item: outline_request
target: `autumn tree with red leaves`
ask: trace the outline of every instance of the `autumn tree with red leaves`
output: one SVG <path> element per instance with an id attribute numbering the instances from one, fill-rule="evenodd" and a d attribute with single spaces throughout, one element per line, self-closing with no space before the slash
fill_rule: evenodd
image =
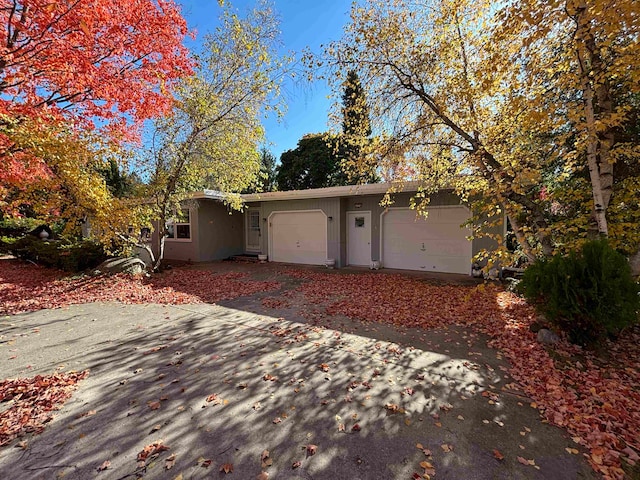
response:
<path id="1" fill-rule="evenodd" d="M 38 131 L 59 131 L 63 137 L 77 141 L 87 132 L 97 131 L 115 146 L 138 139 L 144 120 L 155 117 L 169 110 L 172 103 L 171 89 L 178 79 L 191 72 L 192 63 L 183 42 L 187 32 L 187 26 L 174 0 L 133 0 L 122 2 L 107 0 L 79 0 L 64 2 L 49 0 L 0 0 L 0 50 L 0 190 L 3 198 L 9 190 L 33 185 L 34 181 L 55 179 L 56 173 L 50 164 L 47 149 L 38 142 Z M 26 142 L 23 132 L 27 125 L 34 134 Z M 0 207 L 6 211 L 9 207 L 6 203 Z"/>

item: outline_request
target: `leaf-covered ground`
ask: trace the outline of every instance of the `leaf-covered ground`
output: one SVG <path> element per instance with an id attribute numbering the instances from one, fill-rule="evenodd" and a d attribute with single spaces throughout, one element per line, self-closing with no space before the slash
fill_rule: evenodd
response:
<path id="1" fill-rule="evenodd" d="M 141 276 L 134 277 L 123 274 L 111 276 L 84 277 L 64 277 L 64 273 L 14 261 L 3 260 L 0 266 L 0 314 L 14 314 L 38 310 L 45 308 L 57 308 L 74 304 L 117 301 L 127 304 L 142 304 L 146 303 L 173 304 L 215 303 L 219 301 L 276 289 L 281 285 L 277 282 L 254 281 L 248 278 L 247 274 L 233 272 L 215 275 L 209 271 L 185 270 L 181 269 L 172 270 L 148 279 Z"/>
<path id="2" fill-rule="evenodd" d="M 366 321 L 391 323 L 401 326 L 435 328 L 453 324 L 467 326 L 492 337 L 490 345 L 500 350 L 512 365 L 511 374 L 549 422 L 567 429 L 574 441 L 590 450 L 589 462 L 595 470 L 611 478 L 622 478 L 621 457 L 632 466 L 639 462 L 640 442 L 640 332 L 638 328 L 625 332 L 617 342 L 607 342 L 608 358 L 604 361 L 591 353 L 564 342 L 554 346 L 553 358 L 528 328 L 536 318 L 535 311 L 520 298 L 495 286 L 467 287 L 429 284 L 421 280 L 400 275 L 358 274 L 339 275 L 293 270 L 288 274 L 307 280 L 300 288 L 311 303 L 326 304 L 326 313 L 343 315 Z"/>
<path id="3" fill-rule="evenodd" d="M 27 433 L 39 433 L 53 417 L 53 412 L 58 409 L 70 396 L 77 383 L 88 375 L 87 370 L 79 373 L 61 373 L 44 376 L 40 375 L 30 378 L 19 378 L 0 382 L 0 447 L 10 443 L 14 438 L 22 436 Z M 17 445 L 26 448 L 26 443 Z"/>
<path id="4" fill-rule="evenodd" d="M 454 324 L 468 327 L 491 337 L 491 346 L 499 350 L 512 363 L 511 376 L 519 382 L 512 389 L 524 391 L 547 421 L 567 429 L 575 442 L 589 449 L 588 460 L 594 469 L 609 478 L 622 478 L 621 460 L 632 466 L 639 460 L 640 440 L 640 333 L 638 329 L 628 331 L 617 341 L 606 344 L 606 359 L 563 342 L 548 350 L 537 342 L 529 327 L 536 317 L 535 313 L 523 300 L 495 286 L 434 285 L 415 277 L 377 273 L 326 273 L 308 269 L 285 269 L 277 271 L 270 281 L 256 281 L 247 273 L 230 272 L 214 274 L 209 271 L 178 269 L 147 279 L 123 276 L 64 279 L 60 273 L 14 262 L 4 262 L 0 274 L 0 312 L 8 314 L 96 301 L 118 301 L 131 304 L 154 303 L 182 304 L 220 301 L 279 289 L 289 282 L 294 288 L 262 299 L 265 308 L 300 308 L 300 314 L 314 319 L 342 315 L 366 322 L 389 323 L 404 327 L 436 328 Z"/>

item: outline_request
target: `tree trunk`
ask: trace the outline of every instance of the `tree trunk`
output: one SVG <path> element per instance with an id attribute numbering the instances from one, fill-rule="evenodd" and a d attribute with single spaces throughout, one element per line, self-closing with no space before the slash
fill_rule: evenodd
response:
<path id="1" fill-rule="evenodd" d="M 159 239 L 159 248 L 158 255 L 154 264 L 153 269 L 155 271 L 160 271 L 161 269 L 161 265 L 164 257 L 165 241 L 164 229 L 163 228 L 162 234 Z"/>
<path id="2" fill-rule="evenodd" d="M 534 262 L 537 259 L 528 241 L 523 234 L 519 224 L 515 219 L 514 215 L 506 214 L 512 227 L 515 235 L 518 242 L 521 246 L 526 256 L 530 262 Z M 507 210 L 505 207 L 505 211 Z"/>
<path id="3" fill-rule="evenodd" d="M 153 267 L 153 271 L 160 271 L 163 259 L 164 259 L 165 241 L 167 233 L 166 220 L 167 216 L 166 211 L 166 205 L 163 207 L 161 207 L 161 213 L 158 219 L 158 227 L 157 231 L 158 235 L 158 253 L 155 260 Z"/>
<path id="4" fill-rule="evenodd" d="M 608 237 L 608 228 L 606 216 L 607 205 L 603 196 L 603 188 L 601 178 L 601 164 L 598 160 L 598 140 L 593 102 L 594 98 L 594 93 L 593 88 L 588 77 L 589 70 L 585 64 L 584 56 L 581 52 L 581 40 L 578 40 L 578 45 L 576 51 L 580 66 L 580 78 L 582 84 L 587 133 L 587 160 L 592 188 L 592 193 L 594 201 L 594 214 L 597 225 L 599 235 L 603 237 Z"/>
<path id="5" fill-rule="evenodd" d="M 629 258 L 629 262 L 631 269 L 633 277 L 637 278 L 640 277 L 640 248 L 638 248 L 638 249 L 635 254 L 634 254 Z"/>
<path id="6" fill-rule="evenodd" d="M 597 90 L 598 95 L 597 100 L 601 116 L 613 113 L 613 104 L 607 87 L 603 80 L 598 80 L 601 76 L 604 68 L 590 27 L 590 21 L 586 4 L 583 2 L 576 10 L 575 20 L 577 28 L 574 40 L 576 44 L 576 52 L 579 69 L 579 75 L 582 91 L 587 133 L 587 160 L 592 188 L 594 203 L 594 214 L 599 236 L 608 237 L 608 227 L 606 215 L 609 201 L 612 193 L 613 177 L 613 166 L 609 161 L 609 152 L 614 142 L 613 130 L 608 128 L 601 140 L 596 129 L 596 119 L 594 103 L 594 98 Z"/>

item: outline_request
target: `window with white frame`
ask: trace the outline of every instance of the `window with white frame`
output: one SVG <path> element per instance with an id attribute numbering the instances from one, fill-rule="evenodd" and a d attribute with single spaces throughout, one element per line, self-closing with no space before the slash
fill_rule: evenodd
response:
<path id="1" fill-rule="evenodd" d="M 175 213 L 171 219 L 167 221 L 166 227 L 167 233 L 166 240 L 184 241 L 191 241 L 190 209 L 186 208 Z"/>

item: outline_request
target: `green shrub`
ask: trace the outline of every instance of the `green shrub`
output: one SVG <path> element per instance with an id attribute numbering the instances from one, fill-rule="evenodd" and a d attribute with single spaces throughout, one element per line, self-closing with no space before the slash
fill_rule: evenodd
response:
<path id="1" fill-rule="evenodd" d="M 87 240 L 79 241 L 60 240 L 50 241 L 44 241 L 28 235 L 12 243 L 10 250 L 13 255 L 23 259 L 32 261 L 38 264 L 67 271 L 77 272 L 92 268 L 98 265 L 107 258 L 102 245 Z"/>
<path id="2" fill-rule="evenodd" d="M 610 247 L 606 240 L 596 240 L 585 243 L 580 251 L 571 253 L 566 256 L 557 255 L 551 258 L 537 261 L 527 269 L 518 287 L 520 292 L 530 301 L 556 326 L 567 333 L 572 342 L 580 344 L 594 344 L 605 335 L 616 335 L 625 327 L 638 323 L 638 312 L 640 308 L 639 286 L 633 279 L 629 265 L 625 257 Z"/>
<path id="3" fill-rule="evenodd" d="M 7 218 L 0 220 L 0 237 L 20 237 L 39 226 L 43 224 L 44 221 L 26 217 L 20 217 L 18 218 Z"/>
<path id="4" fill-rule="evenodd" d="M 0 254 L 6 254 L 10 253 L 12 249 L 14 244 L 18 239 L 13 237 L 7 236 L 0 236 Z"/>

